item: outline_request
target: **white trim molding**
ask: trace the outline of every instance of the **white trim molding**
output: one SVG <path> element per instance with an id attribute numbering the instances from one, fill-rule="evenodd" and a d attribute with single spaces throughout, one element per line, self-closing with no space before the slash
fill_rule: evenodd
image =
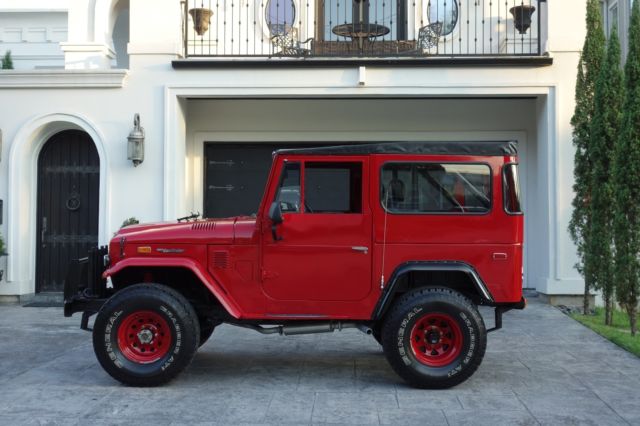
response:
<path id="1" fill-rule="evenodd" d="M 128 74 L 128 70 L 118 69 L 108 70 L 29 70 L 25 71 L 19 70 L 0 70 L 0 89 L 7 88 L 123 88 L 125 79 Z"/>

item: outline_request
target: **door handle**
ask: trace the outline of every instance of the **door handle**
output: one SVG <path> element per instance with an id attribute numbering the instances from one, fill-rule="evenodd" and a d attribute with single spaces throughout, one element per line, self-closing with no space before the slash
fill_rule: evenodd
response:
<path id="1" fill-rule="evenodd" d="M 350 248 L 354 251 L 362 252 L 366 254 L 368 253 L 368 247 L 364 246 L 353 246 Z"/>
<path id="2" fill-rule="evenodd" d="M 41 238 L 41 242 L 42 248 L 46 248 L 45 237 L 45 236 L 47 229 L 47 217 L 43 217 L 42 220 Z"/>

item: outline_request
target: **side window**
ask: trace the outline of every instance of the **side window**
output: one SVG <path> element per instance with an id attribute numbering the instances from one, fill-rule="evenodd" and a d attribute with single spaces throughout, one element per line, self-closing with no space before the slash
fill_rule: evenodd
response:
<path id="1" fill-rule="evenodd" d="M 300 163 L 288 163 L 283 167 L 279 185 L 276 194 L 275 201 L 279 202 L 282 213 L 295 213 L 300 212 Z"/>
<path id="2" fill-rule="evenodd" d="M 517 164 L 506 164 L 503 169 L 503 181 L 504 203 L 504 208 L 507 213 L 516 214 L 522 213 L 520 194 L 519 180 L 518 177 Z"/>
<path id="3" fill-rule="evenodd" d="M 306 213 L 362 213 L 362 164 L 355 162 L 307 162 L 305 166 L 304 207 Z"/>
<path id="4" fill-rule="evenodd" d="M 489 166 L 484 164 L 424 163 L 387 163 L 382 168 L 380 193 L 382 205 L 391 213 L 408 213 L 417 214 L 440 213 L 459 213 L 470 214 L 487 213 L 491 208 L 491 170 Z"/>

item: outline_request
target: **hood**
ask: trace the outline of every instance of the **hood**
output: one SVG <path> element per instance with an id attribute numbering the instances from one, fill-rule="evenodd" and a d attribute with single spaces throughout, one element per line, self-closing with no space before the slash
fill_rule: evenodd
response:
<path id="1" fill-rule="evenodd" d="M 123 228 L 115 235 L 114 239 L 119 240 L 124 237 L 128 243 L 139 243 L 150 244 L 154 243 L 165 244 L 225 244 L 244 243 L 248 240 L 252 240 L 255 236 L 255 229 L 256 219 L 249 217 L 232 217 L 230 218 L 199 220 L 190 222 L 164 222 L 133 225 Z"/>

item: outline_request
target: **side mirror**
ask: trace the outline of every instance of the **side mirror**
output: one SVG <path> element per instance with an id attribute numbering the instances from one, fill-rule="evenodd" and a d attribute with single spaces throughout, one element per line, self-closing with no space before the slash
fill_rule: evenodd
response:
<path id="1" fill-rule="evenodd" d="M 271 204 L 268 216 L 272 222 L 272 226 L 271 228 L 272 234 L 274 241 L 278 241 L 282 239 L 281 237 L 278 237 L 276 230 L 277 230 L 277 226 L 283 222 L 282 212 L 280 204 L 277 200 Z"/>
<path id="2" fill-rule="evenodd" d="M 276 201 L 271 204 L 268 215 L 272 222 L 277 225 L 283 222 L 282 213 L 281 207 L 279 202 Z"/>

